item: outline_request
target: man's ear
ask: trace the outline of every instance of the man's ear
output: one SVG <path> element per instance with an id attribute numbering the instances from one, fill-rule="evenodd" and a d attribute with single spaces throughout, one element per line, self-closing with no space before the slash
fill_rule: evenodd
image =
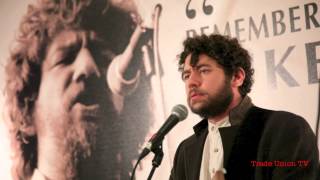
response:
<path id="1" fill-rule="evenodd" d="M 243 84 L 245 77 L 245 70 L 244 72 L 243 68 L 239 67 L 233 75 L 231 83 L 231 86 L 235 87 L 239 87 Z"/>

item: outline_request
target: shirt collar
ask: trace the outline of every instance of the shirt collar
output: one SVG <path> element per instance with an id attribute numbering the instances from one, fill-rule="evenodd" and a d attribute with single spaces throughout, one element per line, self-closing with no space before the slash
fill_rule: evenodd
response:
<path id="1" fill-rule="evenodd" d="M 253 106 L 251 99 L 249 96 L 245 96 L 239 104 L 234 108 L 230 111 L 229 115 L 229 119 L 231 126 L 238 125 L 240 125 L 241 124 L 250 108 Z M 206 129 L 208 126 L 208 120 L 206 119 L 204 119 L 201 121 L 193 127 L 195 133 L 198 134 L 204 129 Z"/>
<path id="2" fill-rule="evenodd" d="M 215 122 L 213 123 L 208 121 L 208 133 L 213 135 L 216 134 L 218 129 L 223 127 L 227 127 L 231 126 L 229 119 L 229 116 L 227 116 L 221 120 L 217 122 Z"/>
<path id="3" fill-rule="evenodd" d="M 227 126 L 229 123 L 230 125 L 229 120 L 229 116 L 227 116 L 221 120 L 217 122 L 212 123 L 208 121 L 209 130 L 210 129 L 214 128 L 212 127 L 218 128 Z"/>

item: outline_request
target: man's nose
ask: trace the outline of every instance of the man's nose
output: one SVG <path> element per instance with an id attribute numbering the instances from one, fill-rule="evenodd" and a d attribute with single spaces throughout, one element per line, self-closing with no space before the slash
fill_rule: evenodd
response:
<path id="1" fill-rule="evenodd" d="M 200 73 L 195 72 L 197 71 L 192 71 L 190 74 L 188 79 L 187 80 L 187 84 L 186 84 L 189 89 L 192 88 L 199 87 L 201 84 L 201 78 L 199 74 Z"/>
<path id="2" fill-rule="evenodd" d="M 74 65 L 75 71 L 73 76 L 73 80 L 78 81 L 80 80 L 89 78 L 91 76 L 101 77 L 101 74 L 98 68 L 94 58 L 88 48 L 81 48 L 75 60 Z"/>

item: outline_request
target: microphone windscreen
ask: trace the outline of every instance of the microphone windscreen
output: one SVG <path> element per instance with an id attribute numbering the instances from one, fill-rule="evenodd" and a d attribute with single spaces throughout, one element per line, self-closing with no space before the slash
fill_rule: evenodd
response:
<path id="1" fill-rule="evenodd" d="M 181 121 L 185 119 L 186 119 L 186 118 L 188 115 L 188 109 L 186 108 L 187 107 L 181 104 L 178 105 L 174 106 L 172 110 L 172 114 L 176 115 L 179 119 L 179 121 Z"/>

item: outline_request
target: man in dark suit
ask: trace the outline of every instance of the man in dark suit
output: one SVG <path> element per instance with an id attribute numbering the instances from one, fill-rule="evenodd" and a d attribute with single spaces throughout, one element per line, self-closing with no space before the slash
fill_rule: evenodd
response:
<path id="1" fill-rule="evenodd" d="M 195 134 L 184 140 L 177 149 L 170 178 L 172 180 L 184 180 L 235 179 L 240 180 L 261 179 L 306 179 L 311 180 L 317 178 L 319 167 L 318 149 L 314 133 L 306 121 L 301 117 L 288 112 L 267 110 L 254 106 L 247 94 L 251 91 L 253 70 L 251 66 L 251 58 L 246 50 L 242 48 L 237 39 L 219 35 L 204 35 L 186 39 L 184 43 L 184 50 L 180 55 L 179 68 L 182 73 L 182 78 L 185 83 L 188 105 L 193 112 L 204 118 L 201 122 L 194 126 Z"/>

